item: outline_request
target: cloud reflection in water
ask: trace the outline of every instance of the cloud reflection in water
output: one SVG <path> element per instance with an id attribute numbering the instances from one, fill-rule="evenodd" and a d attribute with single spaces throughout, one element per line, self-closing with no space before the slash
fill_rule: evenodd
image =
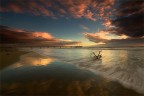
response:
<path id="1" fill-rule="evenodd" d="M 53 62 L 54 60 L 55 59 L 46 56 L 42 56 L 36 53 L 29 53 L 27 54 L 26 54 L 22 56 L 21 56 L 20 60 L 13 65 L 13 67 L 27 66 L 45 66 Z"/>

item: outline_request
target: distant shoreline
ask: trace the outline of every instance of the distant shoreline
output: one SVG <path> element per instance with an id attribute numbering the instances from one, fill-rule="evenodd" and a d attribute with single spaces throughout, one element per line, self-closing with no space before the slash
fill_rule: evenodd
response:
<path id="1" fill-rule="evenodd" d="M 113 47 L 59 47 L 57 46 L 53 47 L 39 46 L 0 46 L 0 51 L 2 49 L 6 49 L 10 50 L 13 49 L 11 50 L 15 49 L 19 48 L 17 49 L 22 48 L 31 48 L 29 49 L 37 48 L 44 49 L 42 48 L 56 49 L 90 49 L 94 50 L 92 49 L 101 50 L 122 50 L 127 49 L 131 50 L 135 49 L 140 50 L 144 50 L 144 46 L 127 46 Z"/>

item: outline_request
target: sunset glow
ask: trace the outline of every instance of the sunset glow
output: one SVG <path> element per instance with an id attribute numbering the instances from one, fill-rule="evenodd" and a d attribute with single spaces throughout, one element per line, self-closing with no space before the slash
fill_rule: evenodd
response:
<path id="1" fill-rule="evenodd" d="M 135 43 L 132 45 L 138 45 L 142 44 L 143 39 L 142 25 L 141 27 L 142 21 L 143 14 L 142 16 L 142 5 L 141 1 L 132 1 L 127 3 L 127 7 L 125 4 L 126 1 L 122 2 L 114 0 L 104 0 L 100 1 L 90 0 L 61 0 L 63 1 L 57 0 L 39 0 L 33 1 L 35 0 L 30 0 L 26 1 L 22 0 L 21 1 L 17 0 L 15 2 L 11 2 L 11 0 L 2 0 L 0 8 L 1 18 L 1 31 L 0 33 L 3 37 L 1 41 L 3 43 L 18 43 L 22 42 L 28 44 L 32 43 L 36 45 L 46 46 L 74 46 L 79 45 L 86 46 L 93 45 L 97 46 L 101 43 L 106 45 L 111 42 L 111 45 L 115 46 L 116 42 L 121 42 L 121 46 L 123 46 L 122 43 L 126 41 L 132 44 L 132 41 L 137 42 L 137 44 Z M 135 2 L 138 9 L 136 10 L 132 9 Z M 122 11 L 127 10 L 129 11 Z"/>

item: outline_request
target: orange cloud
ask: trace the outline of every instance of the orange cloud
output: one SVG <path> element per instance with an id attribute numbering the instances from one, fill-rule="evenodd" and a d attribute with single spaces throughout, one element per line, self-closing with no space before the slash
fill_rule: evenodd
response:
<path id="1" fill-rule="evenodd" d="M 44 6 L 39 4 L 35 2 L 29 2 L 29 4 L 28 8 L 30 9 L 29 12 L 34 14 L 37 15 L 51 16 L 55 16 L 54 15 L 50 10 L 49 12 L 49 9 Z"/>
<path id="2" fill-rule="evenodd" d="M 2 38 L 0 38 L 0 43 L 9 43 L 14 44 L 31 45 L 44 46 L 42 45 L 49 46 L 59 46 L 74 45 L 81 43 L 81 42 L 78 41 L 66 40 L 56 38 L 49 33 L 47 32 L 31 32 L 24 30 L 19 29 L 15 29 L 4 26 L 0 26 L 0 36 L 2 36 Z"/>
<path id="3" fill-rule="evenodd" d="M 96 21 L 96 16 L 98 16 L 102 18 L 106 16 L 107 15 L 107 17 L 111 15 L 111 14 L 106 14 L 110 12 L 107 12 L 108 9 L 109 11 L 111 7 L 114 3 L 114 0 L 102 0 L 98 1 L 92 0 L 14 0 L 18 2 L 13 2 L 7 1 L 6 5 L 4 7 L 4 4 L 0 4 L 2 5 L 0 9 L 1 12 L 9 12 L 22 13 L 26 12 L 31 13 L 35 15 L 50 16 L 48 17 L 57 18 L 60 16 L 64 17 L 69 15 L 73 17 L 74 18 L 85 18 L 94 21 Z"/>
<path id="4" fill-rule="evenodd" d="M 34 32 L 33 35 L 34 37 L 39 38 L 43 38 L 49 40 L 54 39 L 54 38 L 50 33 L 44 32 Z"/>
<path id="5" fill-rule="evenodd" d="M 118 39 L 127 39 L 129 37 L 125 35 L 120 35 L 120 36 L 113 33 L 110 33 L 106 31 L 98 31 L 100 32 L 92 33 L 84 33 L 85 36 L 90 36 L 94 38 L 96 38 L 103 41 L 103 40 L 107 40 Z"/>
<path id="6" fill-rule="evenodd" d="M 92 17 L 95 15 L 89 10 L 87 10 L 87 14 L 86 12 L 85 17 L 91 20 L 96 21 L 96 18 Z"/>
<path id="7" fill-rule="evenodd" d="M 144 37 L 140 38 L 132 38 L 123 34 L 122 35 L 118 35 L 114 33 L 111 33 L 107 31 L 98 31 L 100 32 L 92 33 L 87 33 L 89 32 L 83 33 L 84 35 L 88 40 L 93 42 L 97 44 L 95 45 L 104 44 L 101 46 L 139 46 L 137 45 L 141 46 L 144 46 L 142 43 L 143 43 Z"/>
<path id="8" fill-rule="evenodd" d="M 88 6 L 83 3 L 84 4 L 80 4 L 72 5 L 73 4 L 71 1 L 72 4 L 69 4 L 73 6 L 69 7 L 68 9 L 69 11 L 72 16 L 76 18 L 80 18 L 84 16 L 84 13 L 87 7 Z"/>
<path id="9" fill-rule="evenodd" d="M 110 33 L 106 31 L 98 31 L 100 32 L 92 33 L 87 33 L 89 32 L 84 33 L 84 36 L 89 40 L 96 43 L 105 43 L 116 40 L 128 39 L 129 37 L 125 35 L 120 35 L 120 36 L 113 33 Z"/>

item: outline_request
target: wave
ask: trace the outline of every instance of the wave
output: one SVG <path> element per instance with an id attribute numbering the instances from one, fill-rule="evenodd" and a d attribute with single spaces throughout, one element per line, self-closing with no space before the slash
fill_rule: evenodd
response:
<path id="1" fill-rule="evenodd" d="M 94 60 L 88 56 L 86 57 L 87 56 L 80 58 L 69 58 L 64 55 L 59 55 L 59 53 L 50 54 L 43 50 L 35 49 L 33 51 L 42 55 L 48 56 L 48 55 L 58 59 L 64 62 L 70 63 L 71 64 L 75 64 L 78 68 L 88 70 L 96 74 L 98 74 L 107 78 L 110 80 L 119 82 L 120 83 L 124 86 L 128 88 L 130 88 L 140 93 L 144 94 L 144 64 L 136 62 L 135 61 L 141 60 L 141 58 L 133 58 L 132 57 L 133 61 L 130 61 L 130 60 L 125 63 L 117 63 L 117 61 L 113 62 L 109 61 L 109 64 L 105 63 L 107 62 L 102 62 L 104 61 L 102 60 L 107 58 L 103 58 L 99 60 Z M 141 62 L 143 61 L 143 58 L 142 61 L 138 61 Z"/>
<path id="2" fill-rule="evenodd" d="M 74 64 L 79 68 L 83 69 L 88 70 L 96 74 L 102 75 L 103 76 L 109 79 L 109 80 L 116 81 L 120 83 L 124 86 L 128 88 L 134 89 L 135 90 L 140 93 L 144 94 L 144 67 L 142 67 L 138 64 L 139 65 L 135 64 L 134 65 L 128 64 L 127 65 L 121 64 L 111 64 L 113 65 L 102 64 L 102 60 L 95 60 L 95 61 L 93 60 L 79 59 L 80 60 L 66 61 L 72 64 Z"/>

